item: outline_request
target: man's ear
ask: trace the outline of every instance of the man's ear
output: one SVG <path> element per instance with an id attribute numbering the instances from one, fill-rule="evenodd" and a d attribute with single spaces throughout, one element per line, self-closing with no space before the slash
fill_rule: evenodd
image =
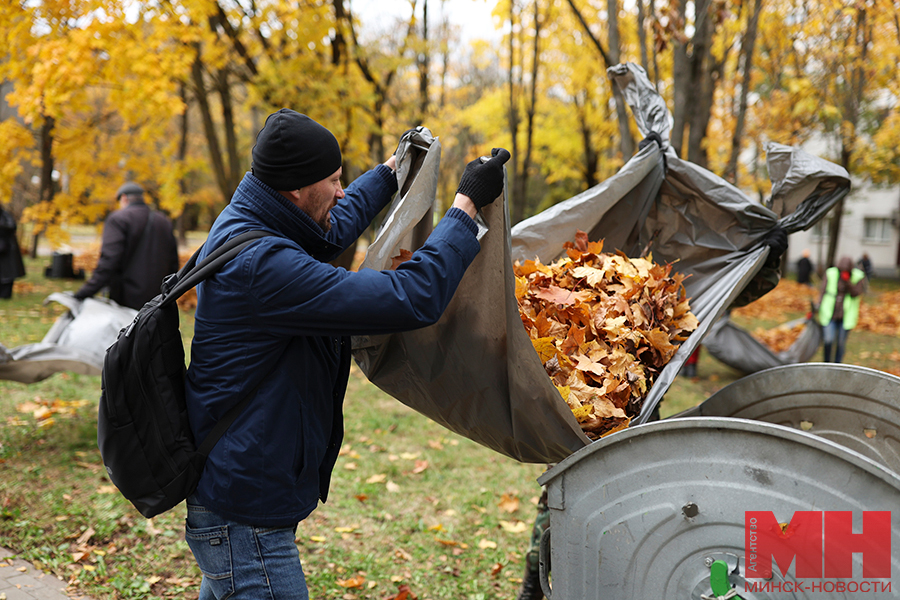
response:
<path id="1" fill-rule="evenodd" d="M 296 205 L 300 202 L 300 190 L 294 190 L 292 191 L 279 191 L 278 193 Z"/>

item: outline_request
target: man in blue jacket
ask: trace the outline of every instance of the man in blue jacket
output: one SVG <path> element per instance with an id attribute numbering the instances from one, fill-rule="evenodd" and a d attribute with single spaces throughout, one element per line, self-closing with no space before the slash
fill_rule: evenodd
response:
<path id="1" fill-rule="evenodd" d="M 285 108 L 268 117 L 253 149 L 252 173 L 247 173 L 211 229 L 204 251 L 208 252 L 230 238 L 255 229 L 273 233 L 251 245 L 198 288 L 195 329 L 186 384 L 187 405 L 195 439 L 203 439 L 228 410 L 250 394 L 256 395 L 210 453 L 197 489 L 188 500 L 186 538 L 203 573 L 200 598 L 309 598 L 294 538 L 297 525 L 327 498 L 330 478 L 343 436 L 342 404 L 350 368 L 350 336 L 388 333 L 428 326 L 441 317 L 465 271 L 480 249 L 473 216 L 502 193 L 503 165 L 511 155 L 504 149 L 495 149 L 489 161 L 477 159 L 467 165 L 452 206 L 420 250 L 395 270 L 350 272 L 327 263 L 352 244 L 396 193 L 395 156 L 355 180 L 345 191 L 340 184 L 342 158 L 338 142 L 329 131 L 306 116 Z"/>

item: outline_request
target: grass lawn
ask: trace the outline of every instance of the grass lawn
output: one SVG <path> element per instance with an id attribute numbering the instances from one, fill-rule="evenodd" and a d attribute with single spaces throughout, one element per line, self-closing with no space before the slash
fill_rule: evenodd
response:
<path id="1" fill-rule="evenodd" d="M 404 584 L 421 600 L 514 598 L 520 580 L 539 488 L 535 480 L 545 470 L 545 465 L 520 464 L 444 429 L 376 389 L 354 368 L 345 405 L 346 433 L 328 501 L 299 526 L 296 540 L 313 598 L 392 599 Z M 31 386 L 0 380 L 0 544 L 67 581 L 79 591 L 97 598 L 196 598 L 200 576 L 183 537 L 184 505 L 152 520 L 144 519 L 115 489 L 106 477 L 96 445 L 96 416 L 100 377 L 60 373 Z M 12 300 L 0 301 L 0 342 L 10 348 L 40 340 L 64 308 L 55 304 L 41 305 L 49 292 L 76 289 L 81 282 L 43 279 L 47 258 L 28 262 L 29 277 L 18 282 Z M 697 379 L 678 378 L 665 397 L 663 415 L 671 415 L 698 403 L 742 375 L 704 354 Z M 900 337 L 853 331 L 845 361 L 886 370 L 900 368 Z M 182 312 L 182 330 L 189 341 L 192 330 L 192 314 Z M 52 413 L 52 420 L 35 418 L 40 413 Z M 900 284 L 889 283 L 884 291 L 897 290 Z M 754 321 L 739 323 L 752 330 Z"/>

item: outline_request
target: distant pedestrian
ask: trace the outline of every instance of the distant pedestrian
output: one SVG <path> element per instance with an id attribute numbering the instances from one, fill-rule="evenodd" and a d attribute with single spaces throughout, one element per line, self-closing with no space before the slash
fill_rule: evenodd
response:
<path id="1" fill-rule="evenodd" d="M 106 286 L 109 290 L 109 298 L 123 306 L 139 309 L 147 302 L 159 294 L 163 278 L 179 269 L 177 243 L 170 220 L 164 215 L 151 209 L 143 200 L 144 189 L 135 182 L 127 182 L 120 187 L 115 194 L 121 208 L 108 215 L 103 230 L 100 259 L 91 277 L 75 294 L 76 298 L 82 299 L 92 296 Z"/>
<path id="2" fill-rule="evenodd" d="M 797 264 L 797 282 L 811 287 L 812 283 L 811 278 L 814 266 L 810 258 L 810 249 L 804 249 L 802 255 Z"/>
<path id="3" fill-rule="evenodd" d="M 11 298 L 14 280 L 24 276 L 26 272 L 16 234 L 17 225 L 14 215 L 0 207 L 0 298 L 5 299 Z"/>
<path id="4" fill-rule="evenodd" d="M 869 255 L 866 253 L 864 253 L 858 262 L 858 266 L 864 273 L 867 279 L 871 281 L 874 275 L 874 272 Z"/>
<path id="5" fill-rule="evenodd" d="M 845 351 L 846 341 L 850 331 L 857 325 L 862 294 L 866 291 L 867 280 L 863 271 L 853 267 L 852 259 L 845 256 L 839 260 L 837 266 L 826 270 L 822 288 L 822 294 L 818 311 L 819 323 L 823 326 L 824 362 L 832 362 L 832 350 L 834 350 L 833 362 L 841 363 Z"/>

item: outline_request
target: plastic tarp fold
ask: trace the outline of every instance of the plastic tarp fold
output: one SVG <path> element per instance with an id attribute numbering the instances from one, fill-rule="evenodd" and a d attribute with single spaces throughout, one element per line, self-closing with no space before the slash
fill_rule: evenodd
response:
<path id="1" fill-rule="evenodd" d="M 691 275 L 684 283 L 700 325 L 655 379 L 635 424 L 647 419 L 677 375 L 680 367 L 722 314 L 761 269 L 769 252 L 762 240 L 777 224 L 789 232 L 812 225 L 809 219 L 822 214 L 849 191 L 849 177 L 844 169 L 794 148 L 771 144 L 768 149 L 769 172 L 777 174 L 769 207 L 762 205 L 716 175 L 676 156 L 667 143 L 671 118 L 662 100 L 639 66 L 624 63 L 608 70 L 629 101 L 642 134 L 656 131 L 664 139 L 663 149 L 652 143 L 636 154 L 613 177 L 510 228 L 506 192 L 479 215 L 481 251 L 467 271 L 443 317 L 434 326 L 387 336 L 354 338 L 354 356 L 364 374 L 380 389 L 449 429 L 521 462 L 557 462 L 590 442 L 546 374 L 520 320 L 514 293 L 513 261 L 538 258 L 547 264 L 563 253 L 562 243 L 573 239 L 577 229 L 588 232 L 590 240 L 604 239 L 607 252 L 617 248 L 634 257 L 649 249 L 656 263 L 676 263 L 674 269 Z M 411 170 L 402 178 L 406 141 L 402 141 L 398 156 L 401 191 L 360 268 L 385 269 L 401 249 L 416 250 L 411 234 L 434 203 L 440 147 L 432 146 L 418 173 Z"/>
<path id="2" fill-rule="evenodd" d="M 28 344 L 10 349 L 0 344 L 0 379 L 28 383 L 35 383 L 62 371 L 98 376 L 102 370 L 105 351 L 116 339 L 120 330 L 131 323 L 138 311 L 120 305 L 108 299 L 90 298 L 79 300 L 68 294 L 54 293 L 45 298 L 44 304 L 55 301 L 69 309 L 57 319 L 40 343 Z"/>
<path id="3" fill-rule="evenodd" d="M 784 351 L 776 352 L 755 338 L 750 333 L 734 324 L 726 314 L 709 331 L 702 343 L 709 353 L 722 363 L 746 374 L 750 374 L 767 369 L 791 364 L 807 362 L 813 357 L 821 344 L 823 337 L 822 326 L 813 318 L 802 318 L 784 323 L 779 327 L 792 328 L 803 323 L 803 329 L 797 339 Z"/>

